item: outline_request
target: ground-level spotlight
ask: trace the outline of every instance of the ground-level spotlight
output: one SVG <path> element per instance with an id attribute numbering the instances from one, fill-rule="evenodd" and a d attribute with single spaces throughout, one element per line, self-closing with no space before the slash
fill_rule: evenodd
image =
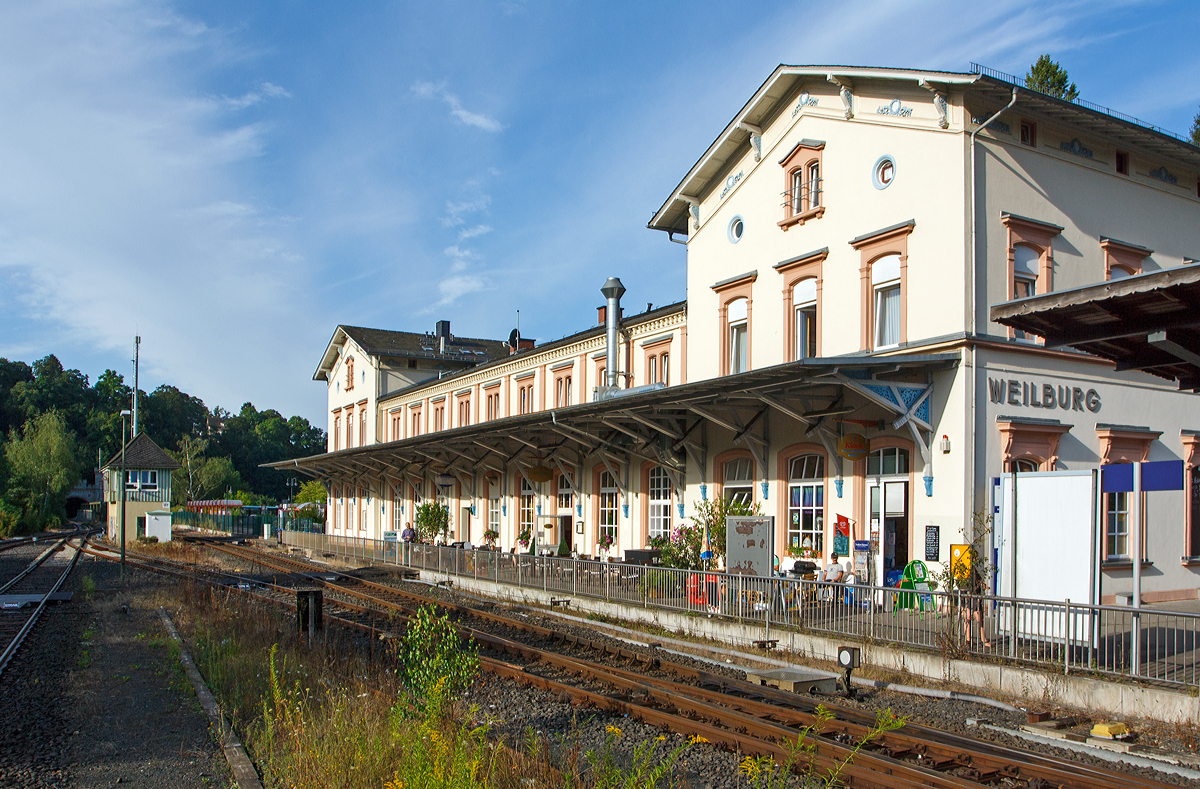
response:
<path id="1" fill-rule="evenodd" d="M 839 646 L 837 652 L 837 664 L 842 668 L 844 673 L 843 681 L 843 691 L 846 696 L 851 697 L 855 695 L 851 683 L 851 677 L 852 671 L 860 666 L 860 648 L 852 646 Z"/>

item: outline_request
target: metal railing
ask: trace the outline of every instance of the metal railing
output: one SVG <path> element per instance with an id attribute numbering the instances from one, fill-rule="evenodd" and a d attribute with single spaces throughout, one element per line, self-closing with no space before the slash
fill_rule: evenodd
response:
<path id="1" fill-rule="evenodd" d="M 1170 130 L 1155 125 L 1130 115 L 1078 98 L 1070 99 L 1063 100 L 1109 116 L 1176 139 L 1191 144 L 1192 141 Z M 988 68 L 972 62 L 969 71 L 1037 92 L 1045 93 L 1034 88 L 1029 87 L 1025 78 Z"/>
<path id="2" fill-rule="evenodd" d="M 810 210 L 819 208 L 823 202 L 822 178 L 807 180 L 800 184 L 782 192 L 783 200 L 781 204 L 790 211 L 790 216 L 795 216 Z"/>
<path id="3" fill-rule="evenodd" d="M 201 513 L 184 510 L 172 512 L 172 528 L 184 528 L 228 534 L 235 537 L 260 538 L 264 536 L 263 522 L 274 526 L 271 533 L 277 533 L 277 518 L 273 510 L 266 510 L 262 513 L 226 514 Z"/>
<path id="4" fill-rule="evenodd" d="M 1196 653 L 1200 643 L 1200 614 L 1052 601 L 970 595 L 958 592 L 909 590 L 778 577 L 766 578 L 711 572 L 430 545 L 385 542 L 363 538 L 282 531 L 281 542 L 322 555 L 404 566 L 450 576 L 469 577 L 510 585 L 694 615 L 711 615 L 764 626 L 770 639 L 771 628 L 828 635 L 855 642 L 890 644 L 933 651 L 956 657 L 987 657 L 1059 671 L 1138 679 L 1176 685 L 1197 686 Z"/>

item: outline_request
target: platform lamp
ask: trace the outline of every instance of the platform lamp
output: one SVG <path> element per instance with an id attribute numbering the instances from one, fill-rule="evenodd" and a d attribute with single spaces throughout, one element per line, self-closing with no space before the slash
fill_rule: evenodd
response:
<path id="1" fill-rule="evenodd" d="M 121 495 L 120 518 L 120 581 L 124 581 L 126 549 L 126 500 L 127 496 L 126 465 L 126 418 L 132 415 L 132 410 L 126 409 L 121 411 L 122 423 L 122 440 L 119 481 Z"/>
<path id="2" fill-rule="evenodd" d="M 855 695 L 851 685 L 851 676 L 852 670 L 860 666 L 860 648 L 851 646 L 839 646 L 837 650 L 837 662 L 839 666 L 844 672 L 844 691 L 847 696 L 853 698 Z"/>

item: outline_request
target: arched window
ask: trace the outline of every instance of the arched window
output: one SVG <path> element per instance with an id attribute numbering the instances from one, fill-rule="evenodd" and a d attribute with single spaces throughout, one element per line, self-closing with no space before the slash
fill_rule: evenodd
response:
<path id="1" fill-rule="evenodd" d="M 521 479 L 521 490 L 519 512 L 520 533 L 532 533 L 534 525 L 535 503 L 535 496 L 536 492 L 527 479 L 522 474 Z"/>
<path id="2" fill-rule="evenodd" d="M 668 537 L 670 532 L 670 509 L 672 494 L 672 487 L 669 475 L 662 467 L 656 466 L 649 471 L 648 478 L 648 496 L 649 502 L 648 535 L 650 539 Z"/>
<path id="3" fill-rule="evenodd" d="M 726 501 L 750 505 L 753 500 L 753 461 L 748 457 L 730 459 L 724 463 L 723 476 L 724 480 L 723 495 Z"/>
<path id="4" fill-rule="evenodd" d="M 557 507 L 559 512 L 570 514 L 573 506 L 573 499 L 574 489 L 572 476 L 565 474 L 560 474 L 558 478 Z"/>
<path id="5" fill-rule="evenodd" d="M 610 472 L 604 471 L 600 476 L 599 519 L 600 535 L 608 534 L 612 538 L 614 549 L 617 544 L 619 517 L 619 491 L 615 480 Z"/>
<path id="6" fill-rule="evenodd" d="M 1014 260 L 1014 271 L 1013 298 L 1023 298 L 1036 295 L 1036 291 L 1041 255 L 1039 251 L 1027 245 L 1018 245 L 1013 248 Z"/>
<path id="7" fill-rule="evenodd" d="M 728 304 L 727 312 L 730 360 L 729 369 L 730 375 L 748 371 L 748 307 L 746 298 L 738 298 Z"/>
<path id="8" fill-rule="evenodd" d="M 820 207 L 821 203 L 821 186 L 820 163 L 816 161 L 809 163 L 807 169 L 808 173 L 807 184 L 809 198 L 808 203 L 808 209 L 814 209 Z"/>
<path id="9" fill-rule="evenodd" d="M 793 287 L 792 299 L 794 312 L 795 348 L 796 360 L 817 357 L 817 301 L 816 278 L 806 278 L 796 283 Z"/>
<path id="10" fill-rule="evenodd" d="M 872 284 L 874 299 L 874 348 L 878 349 L 899 344 L 901 332 L 901 289 L 900 254 L 889 254 L 878 259 L 871 265 Z"/>
<path id="11" fill-rule="evenodd" d="M 811 551 L 811 556 L 819 557 L 823 556 L 824 510 L 824 457 L 815 453 L 793 458 L 789 465 L 788 540 L 789 547 L 794 550 Z"/>
<path id="12" fill-rule="evenodd" d="M 1024 473 L 1035 472 L 1039 471 L 1039 462 L 1031 458 L 1018 458 L 1009 462 L 1009 471 L 1013 472 Z"/>

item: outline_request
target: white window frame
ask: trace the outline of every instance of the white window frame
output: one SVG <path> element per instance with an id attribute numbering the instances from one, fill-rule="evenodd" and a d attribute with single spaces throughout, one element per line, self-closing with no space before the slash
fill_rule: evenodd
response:
<path id="1" fill-rule="evenodd" d="M 670 537 L 671 515 L 670 510 L 674 491 L 669 474 L 660 466 L 655 466 L 649 470 L 647 487 L 648 507 L 648 516 L 647 533 L 648 539 L 665 538 Z"/>
<path id="2" fill-rule="evenodd" d="M 1131 558 L 1129 550 L 1130 498 L 1131 494 L 1127 492 L 1111 492 L 1105 494 L 1105 522 L 1106 526 L 1105 553 L 1106 560 L 1113 561 L 1127 560 Z M 1118 548 L 1117 552 L 1112 551 L 1114 547 Z"/>
<path id="3" fill-rule="evenodd" d="M 818 557 L 823 556 L 824 516 L 824 457 L 816 453 L 798 456 L 789 460 L 788 527 L 788 547 L 812 548 Z M 805 504 L 804 495 L 807 489 L 811 494 L 811 504 Z M 803 545 L 806 535 L 811 541 L 808 546 Z M 816 476 L 807 476 L 810 470 L 816 471 Z M 801 464 L 799 476 L 797 472 L 797 464 Z"/>
<path id="4" fill-rule="evenodd" d="M 724 482 L 723 489 L 723 495 L 726 500 L 735 500 L 747 505 L 753 504 L 754 494 L 754 486 L 753 473 L 754 463 L 751 458 L 739 457 L 724 461 L 722 472 Z M 748 470 L 749 474 L 744 478 L 735 474 L 731 474 L 731 468 L 735 471 Z"/>
<path id="5" fill-rule="evenodd" d="M 615 550 L 618 544 L 618 539 L 620 512 L 620 504 L 619 500 L 620 492 L 611 473 L 606 470 L 601 472 L 600 479 L 599 512 L 599 523 L 598 536 L 605 534 L 611 535 L 613 541 L 611 550 Z"/>

